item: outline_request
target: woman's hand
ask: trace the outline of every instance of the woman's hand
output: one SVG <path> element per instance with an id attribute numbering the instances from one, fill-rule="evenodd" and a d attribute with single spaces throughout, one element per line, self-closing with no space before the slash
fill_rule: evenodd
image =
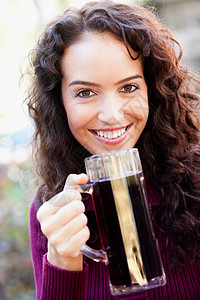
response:
<path id="1" fill-rule="evenodd" d="M 63 269 L 77 271 L 82 270 L 83 265 L 82 262 L 82 255 L 80 252 L 81 247 L 89 238 L 89 230 L 87 226 L 87 218 L 84 213 L 85 207 L 82 201 L 81 195 L 77 190 L 73 189 L 73 185 L 82 184 L 86 184 L 88 180 L 87 174 L 82 174 L 78 175 L 74 174 L 70 174 L 67 179 L 64 190 L 42 205 L 37 212 L 37 218 L 41 225 L 41 230 L 48 240 L 48 249 L 47 258 L 50 263 L 58 267 Z"/>

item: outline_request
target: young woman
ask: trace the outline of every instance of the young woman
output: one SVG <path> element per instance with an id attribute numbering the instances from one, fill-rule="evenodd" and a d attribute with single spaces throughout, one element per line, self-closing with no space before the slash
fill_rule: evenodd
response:
<path id="1" fill-rule="evenodd" d="M 192 74 L 184 67 L 180 65 L 181 48 L 172 35 L 151 11 L 139 6 L 129 6 L 108 1 L 87 3 L 82 9 L 70 9 L 47 26 L 32 54 L 32 65 L 34 72 L 33 84 L 28 97 L 29 112 L 35 123 L 35 149 L 38 172 L 43 182 L 30 208 L 30 237 L 33 263 L 38 299 L 189 299 L 198 299 L 200 287 L 200 267 L 199 252 L 200 230 L 200 157 L 199 98 L 196 92 L 199 82 L 197 75 Z M 98 247 L 99 241 L 93 210 L 88 199 L 81 201 L 81 193 L 70 194 L 63 201 L 53 205 L 52 197 L 73 184 L 85 184 L 88 179 L 84 169 L 83 159 L 92 154 L 137 146 L 141 156 L 150 204 L 152 208 L 153 222 L 167 279 L 165 286 L 134 294 L 123 296 L 111 296 L 106 266 L 83 257 L 80 250 L 84 243 Z M 176 57 L 175 48 L 177 44 L 180 49 L 180 56 Z"/>

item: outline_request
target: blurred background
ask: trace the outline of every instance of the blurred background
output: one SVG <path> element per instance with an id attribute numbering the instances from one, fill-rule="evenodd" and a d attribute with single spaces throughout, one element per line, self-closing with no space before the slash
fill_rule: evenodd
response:
<path id="1" fill-rule="evenodd" d="M 26 70 L 28 63 L 27 57 L 43 27 L 50 19 L 63 11 L 69 6 L 80 6 L 88 1 L 79 0 L 0 0 L 0 19 L 0 135 L 0 299 L 5 300 L 11 299 L 30 300 L 35 299 L 35 291 L 29 244 L 28 220 L 29 212 L 29 206 L 37 188 L 32 172 L 31 149 L 29 144 L 33 129 L 27 115 L 26 107 L 22 106 L 27 84 L 19 78 Z M 184 50 L 183 62 L 193 71 L 200 72 L 200 0 L 165 0 L 146 1 L 122 0 L 115 2 L 131 3 L 144 2 L 155 7 L 162 20 L 172 31 Z"/>

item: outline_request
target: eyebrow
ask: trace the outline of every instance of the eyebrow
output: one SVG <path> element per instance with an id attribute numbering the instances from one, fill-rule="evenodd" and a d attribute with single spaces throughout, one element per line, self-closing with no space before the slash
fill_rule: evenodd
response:
<path id="1" fill-rule="evenodd" d="M 77 81 L 73 81 L 67 86 L 69 87 L 73 85 L 88 85 L 97 87 L 101 87 L 99 86 L 101 85 L 93 82 L 84 81 L 80 80 L 75 80 Z M 144 78 L 141 75 L 137 74 L 138 75 L 131 76 L 118 81 L 119 82 L 117 82 L 113 85 L 117 85 L 123 83 L 127 81 L 129 81 L 133 79 Z"/>
<path id="2" fill-rule="evenodd" d="M 131 76 L 123 79 L 115 83 L 115 85 L 117 85 L 123 83 L 127 81 L 129 81 L 133 79 L 143 78 L 141 75 L 137 74 L 138 75 Z"/>
<path id="3" fill-rule="evenodd" d="M 78 84 L 84 85 L 88 85 L 93 86 L 100 87 L 100 84 L 95 83 L 86 81 L 76 80 L 78 81 L 73 81 L 67 86 L 69 87 L 73 85 L 80 85 Z"/>

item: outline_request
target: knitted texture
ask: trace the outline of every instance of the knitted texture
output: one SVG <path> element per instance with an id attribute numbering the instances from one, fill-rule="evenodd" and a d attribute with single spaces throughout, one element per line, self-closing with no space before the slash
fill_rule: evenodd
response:
<path id="1" fill-rule="evenodd" d="M 40 225 L 36 217 L 37 210 L 35 204 L 37 197 L 32 202 L 30 209 L 30 238 L 33 266 L 36 288 L 37 300 L 118 300 L 122 299 L 126 300 L 130 299 L 137 300 L 148 299 L 153 300 L 196 300 L 200 299 L 200 258 L 192 263 L 186 265 L 181 269 L 172 265 L 170 251 L 166 244 L 166 239 L 165 234 L 155 228 L 155 235 L 158 241 L 161 257 L 166 275 L 167 285 L 131 295 L 117 296 L 111 295 L 109 285 L 107 267 L 102 263 L 97 263 L 85 258 L 83 271 L 69 271 L 58 268 L 50 264 L 47 260 L 47 240 L 41 231 Z M 148 193 L 151 205 L 158 205 L 159 194 L 148 188 Z M 87 198 L 86 205 L 86 211 L 93 214 L 91 204 Z M 97 243 L 98 233 L 95 237 L 92 233 L 93 244 Z M 90 228 L 90 230 L 95 232 L 94 228 Z"/>

